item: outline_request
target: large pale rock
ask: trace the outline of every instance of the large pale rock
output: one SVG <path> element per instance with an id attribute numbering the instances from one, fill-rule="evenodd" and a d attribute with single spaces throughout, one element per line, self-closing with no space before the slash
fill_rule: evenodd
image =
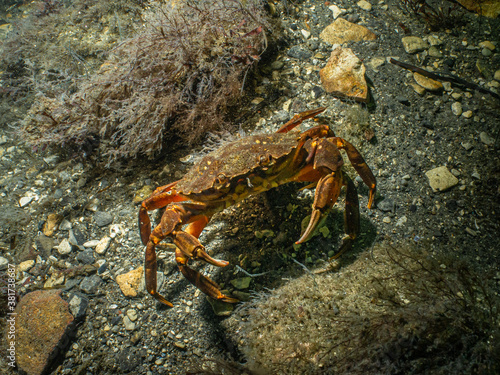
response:
<path id="1" fill-rule="evenodd" d="M 429 184 L 434 192 L 444 191 L 458 184 L 458 179 L 448 170 L 446 166 L 442 166 L 437 168 L 430 170 L 425 173 L 429 180 Z"/>
<path id="2" fill-rule="evenodd" d="M 26 294 L 17 305 L 15 321 L 16 332 L 15 343 L 18 368 L 30 375 L 38 375 L 44 373 L 58 353 L 63 350 L 68 342 L 68 334 L 72 332 L 71 328 L 74 318 L 70 312 L 68 304 L 60 296 L 61 291 L 53 290 L 40 290 Z"/>
<path id="3" fill-rule="evenodd" d="M 480 1 L 476 0 L 457 0 L 458 4 L 459 3 L 469 10 L 470 10 L 490 18 L 496 18 L 500 13 L 500 1 L 496 0 L 484 0 Z"/>
<path id="4" fill-rule="evenodd" d="M 334 22 L 325 28 L 320 34 L 320 38 L 326 42 L 333 44 L 340 44 L 351 41 L 355 42 L 372 40 L 376 39 L 376 35 L 371 31 L 364 27 L 347 21 L 341 18 L 337 18 Z"/>
<path id="5" fill-rule="evenodd" d="M 366 69 L 360 59 L 353 53 L 351 49 L 339 47 L 332 52 L 329 60 L 324 68 L 320 70 L 320 77 L 324 90 L 337 96 L 351 98 L 357 101 L 364 102 L 368 102 L 368 89 L 365 77 L 365 73 Z"/>

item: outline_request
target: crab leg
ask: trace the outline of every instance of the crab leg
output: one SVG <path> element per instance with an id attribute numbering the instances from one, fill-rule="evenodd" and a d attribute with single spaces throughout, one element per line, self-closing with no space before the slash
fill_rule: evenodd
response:
<path id="1" fill-rule="evenodd" d="M 369 194 L 369 199 L 367 207 L 372 208 L 374 201 L 375 194 L 376 190 L 376 181 L 374 176 L 372 172 L 359 152 L 352 144 L 342 138 L 336 137 L 335 139 L 338 149 L 344 149 L 351 163 L 363 181 L 368 187 L 370 189 Z"/>
<path id="2" fill-rule="evenodd" d="M 207 254 L 197 238 L 210 218 L 202 213 L 207 209 L 206 204 L 185 203 L 183 204 L 174 204 L 169 206 L 163 215 L 160 223 L 149 236 L 146 247 L 145 264 L 145 270 L 146 288 L 149 293 L 158 300 L 170 307 L 174 306 L 164 298 L 157 290 L 157 282 L 156 278 L 157 266 L 155 247 L 160 242 L 168 236 L 172 238 L 176 248 L 176 260 L 180 270 L 189 281 L 209 296 L 227 302 L 238 302 L 236 299 L 223 295 L 215 282 L 188 267 L 187 264 L 189 259 L 201 259 L 208 263 L 221 267 L 226 266 L 228 262 L 214 259 Z M 189 223 L 185 231 L 180 230 L 181 225 Z"/>
<path id="3" fill-rule="evenodd" d="M 294 117 L 282 126 L 277 132 L 278 133 L 286 133 L 302 123 L 304 120 L 315 117 L 315 116 L 324 111 L 328 108 L 325 107 L 321 107 L 319 108 L 302 112 L 298 114 L 294 115 Z"/>
<path id="4" fill-rule="evenodd" d="M 316 191 L 314 201 L 312 206 L 313 210 L 311 214 L 311 218 L 307 227 L 301 237 L 295 244 L 299 244 L 308 240 L 320 222 L 327 214 L 338 198 L 340 194 L 342 183 L 342 175 L 340 171 L 330 173 L 320 178 L 316 187 Z"/>
<path id="5" fill-rule="evenodd" d="M 147 245 L 151 232 L 151 225 L 149 216 L 147 212 L 155 209 L 162 208 L 173 202 L 185 201 L 187 199 L 177 194 L 173 189 L 178 181 L 157 188 L 150 197 L 144 200 L 141 205 L 139 212 L 139 225 L 142 244 Z"/>

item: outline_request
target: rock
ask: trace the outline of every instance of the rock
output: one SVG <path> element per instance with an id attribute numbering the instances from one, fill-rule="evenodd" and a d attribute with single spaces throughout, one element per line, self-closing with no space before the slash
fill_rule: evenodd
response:
<path id="1" fill-rule="evenodd" d="M 234 304 L 224 302 L 217 300 L 214 299 L 207 296 L 206 298 L 207 300 L 210 304 L 214 312 L 217 316 L 229 316 L 234 309 Z"/>
<path id="2" fill-rule="evenodd" d="M 384 217 L 382 221 L 385 223 L 391 223 L 391 218 L 389 217 Z"/>
<path id="3" fill-rule="evenodd" d="M 87 299 L 82 296 L 76 294 L 70 293 L 68 301 L 70 310 L 72 315 L 74 316 L 75 320 L 78 320 L 84 317 L 85 315 L 88 304 L 88 299 Z"/>
<path id="4" fill-rule="evenodd" d="M 348 48 L 337 47 L 332 53 L 325 67 L 320 70 L 320 79 L 325 91 L 333 94 L 337 96 L 350 98 L 362 102 L 368 102 L 368 89 L 365 77 L 365 67 L 356 55 Z"/>
<path id="5" fill-rule="evenodd" d="M 487 145 L 490 146 L 494 145 L 495 141 L 495 139 L 489 135 L 489 134 L 485 132 L 481 132 L 480 134 L 480 138 L 481 142 L 482 142 Z"/>
<path id="6" fill-rule="evenodd" d="M 422 96 L 424 95 L 426 91 L 424 87 L 415 83 L 411 82 L 410 85 L 418 95 Z"/>
<path id="7" fill-rule="evenodd" d="M 234 279 L 230 281 L 233 286 L 238 289 L 247 289 L 249 286 L 252 280 L 252 278 L 250 277 L 244 277 L 242 278 Z"/>
<path id="8" fill-rule="evenodd" d="M 35 264 L 35 260 L 27 260 L 25 261 L 20 263 L 18 266 L 17 270 L 21 272 L 26 272 L 30 270 Z"/>
<path id="9" fill-rule="evenodd" d="M 461 142 L 462 147 L 467 151 L 471 150 L 474 146 L 469 142 Z"/>
<path id="10" fill-rule="evenodd" d="M 338 18 L 331 24 L 324 29 L 320 34 L 320 38 L 324 41 L 333 44 L 341 44 L 347 42 L 352 42 L 367 41 L 376 39 L 376 35 L 365 27 L 347 21 L 341 18 Z"/>
<path id="11" fill-rule="evenodd" d="M 137 320 L 138 316 L 137 311 L 134 309 L 129 309 L 126 314 L 129 319 L 133 322 Z"/>
<path id="12" fill-rule="evenodd" d="M 500 69 L 498 70 L 496 70 L 494 74 L 494 78 L 496 81 L 500 81 Z"/>
<path id="13" fill-rule="evenodd" d="M 408 37 L 404 37 L 401 39 L 404 48 L 407 53 L 412 54 L 425 50 L 429 47 L 428 43 L 423 40 L 422 38 L 414 36 L 406 36 Z"/>
<path id="14" fill-rule="evenodd" d="M 128 316 L 124 316 L 123 318 L 123 322 L 124 326 L 127 331 L 131 331 L 135 329 L 135 325 L 136 326 L 134 322 L 132 322 Z"/>
<path id="15" fill-rule="evenodd" d="M 377 202 L 377 208 L 385 212 L 394 212 L 395 210 L 395 203 L 393 200 L 389 198 L 386 198 L 379 202 Z"/>
<path id="16" fill-rule="evenodd" d="M 72 227 L 72 223 L 65 219 L 63 219 L 59 225 L 59 230 L 70 230 Z"/>
<path id="17" fill-rule="evenodd" d="M 497 0 L 486 0 L 482 1 L 474 0 L 458 0 L 456 1 L 469 10 L 473 11 L 484 16 L 492 18 L 496 18 L 500 13 L 500 2 Z"/>
<path id="18" fill-rule="evenodd" d="M 101 278 L 97 275 L 92 275 L 84 278 L 81 282 L 79 286 L 82 291 L 87 294 L 95 294 L 98 290 L 98 289 L 102 282 Z"/>
<path id="19" fill-rule="evenodd" d="M 28 196 L 30 197 L 25 196 L 23 197 L 21 197 L 19 201 L 19 205 L 20 207 L 24 207 L 31 203 L 31 201 L 35 198 L 32 196 Z"/>
<path id="20" fill-rule="evenodd" d="M 83 243 L 83 247 L 88 248 L 94 248 L 99 244 L 99 240 L 89 240 L 91 241 L 87 241 Z"/>
<path id="21" fill-rule="evenodd" d="M 462 114 L 463 117 L 468 119 L 472 118 L 473 114 L 474 113 L 470 110 L 466 110 L 468 111 L 464 111 Z"/>
<path id="22" fill-rule="evenodd" d="M 81 252 L 77 255 L 76 259 L 83 264 L 92 264 L 96 261 L 95 260 L 92 249 L 87 249 L 82 252 Z"/>
<path id="23" fill-rule="evenodd" d="M 302 29 L 301 32 L 305 39 L 308 39 L 309 38 L 311 34 L 308 30 Z"/>
<path id="24" fill-rule="evenodd" d="M 459 116 L 461 115 L 463 111 L 462 106 L 460 102 L 454 102 L 451 106 L 452 113 L 457 116 Z"/>
<path id="25" fill-rule="evenodd" d="M 435 46 L 431 46 L 428 51 L 429 56 L 437 58 L 441 58 L 443 57 L 443 53 L 436 47 Z"/>
<path id="26" fill-rule="evenodd" d="M 378 68 L 386 63 L 386 59 L 382 57 L 375 57 L 371 59 L 366 63 L 366 65 L 367 67 L 376 72 L 378 72 Z"/>
<path id="27" fill-rule="evenodd" d="M 44 284 L 44 288 L 47 289 L 54 288 L 63 285 L 65 281 L 65 277 L 64 274 L 55 272 L 46 280 Z"/>
<path id="28" fill-rule="evenodd" d="M 480 42 L 479 45 L 480 47 L 485 48 L 491 51 L 493 51 L 495 50 L 495 46 L 492 42 L 488 41 L 482 41 L 484 42 Z"/>
<path id="29" fill-rule="evenodd" d="M 42 229 L 43 234 L 49 237 L 53 235 L 56 230 L 57 230 L 59 225 L 63 218 L 61 215 L 54 213 L 48 215 L 47 219 L 43 226 L 43 231 Z"/>
<path id="30" fill-rule="evenodd" d="M 336 19 L 337 19 L 338 16 L 344 13 L 345 13 L 345 9 L 342 9 L 337 6 L 338 5 L 333 4 L 328 6 L 330 7 L 329 8 L 332 12 L 333 18 Z"/>
<path id="31" fill-rule="evenodd" d="M 15 321 L 16 333 L 16 358 L 19 369 L 31 375 L 39 375 L 45 372 L 59 352 L 65 349 L 69 336 L 72 332 L 74 318 L 70 313 L 68 304 L 60 296 L 61 292 L 52 290 L 41 290 L 26 294 L 21 300 L 15 309 L 16 315 Z"/>
<path id="32" fill-rule="evenodd" d="M 425 173 L 429 180 L 429 184 L 434 192 L 444 191 L 458 184 L 458 180 L 453 174 L 449 172 L 445 165 L 437 168 L 430 170 Z"/>
<path id="33" fill-rule="evenodd" d="M 312 55 L 312 51 L 307 50 L 300 46 L 293 46 L 293 47 L 289 49 L 287 53 L 289 57 L 295 58 L 301 60 L 305 60 L 309 59 Z"/>
<path id="34" fill-rule="evenodd" d="M 368 11 L 370 11 L 372 9 L 372 5 L 367 1 L 365 0 L 361 0 L 357 2 L 357 6 L 362 9 Z"/>
<path id="35" fill-rule="evenodd" d="M 403 226 L 407 221 L 407 217 L 405 216 L 401 216 L 403 217 L 399 218 L 395 225 L 399 227 L 399 226 Z"/>
<path id="36" fill-rule="evenodd" d="M 59 245 L 55 247 L 57 249 L 58 253 L 62 255 L 66 255 L 69 254 L 72 250 L 72 246 L 69 242 L 67 238 L 63 239 Z"/>
<path id="37" fill-rule="evenodd" d="M 136 204 L 140 203 L 150 196 L 153 192 L 154 191 L 151 185 L 145 185 L 135 193 L 133 200 L 134 203 Z"/>
<path id="38" fill-rule="evenodd" d="M 8 259 L 7 259 L 4 257 L 0 257 L 0 270 L 6 269 L 9 263 Z"/>
<path id="39" fill-rule="evenodd" d="M 116 280 L 123 294 L 127 297 L 137 297 L 139 288 L 142 278 L 143 280 L 143 276 L 144 270 L 142 266 L 125 274 L 117 275 Z"/>
<path id="40" fill-rule="evenodd" d="M 443 86 L 440 82 L 424 76 L 420 74 L 415 72 L 413 75 L 415 82 L 424 88 L 429 91 L 438 92 L 443 90 Z"/>
<path id="41" fill-rule="evenodd" d="M 97 211 L 94 215 L 94 220 L 97 226 L 101 227 L 106 226 L 112 223 L 113 219 L 113 217 L 110 213 L 101 211 Z"/>
<path id="42" fill-rule="evenodd" d="M 95 251 L 96 253 L 101 255 L 105 253 L 107 249 L 108 249 L 111 242 L 111 238 L 107 236 L 106 236 L 102 238 L 95 247 Z"/>
<path id="43" fill-rule="evenodd" d="M 441 46 L 443 43 L 439 36 L 435 35 L 429 35 L 427 39 L 430 45 L 433 46 Z"/>

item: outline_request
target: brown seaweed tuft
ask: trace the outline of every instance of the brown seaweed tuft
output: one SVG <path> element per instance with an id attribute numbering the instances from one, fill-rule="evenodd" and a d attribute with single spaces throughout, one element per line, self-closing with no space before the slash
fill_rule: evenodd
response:
<path id="1" fill-rule="evenodd" d="M 77 90 L 72 94 L 66 93 L 51 97 L 41 92 L 22 126 L 24 137 L 32 147 L 39 150 L 48 147 L 86 153 L 97 148 L 109 164 L 122 158 L 151 157 L 178 141 L 182 144 L 192 144 L 209 131 L 223 128 L 228 108 L 236 103 L 241 95 L 247 73 L 266 48 L 265 20 L 258 1 L 218 0 L 190 1 L 162 5 L 144 16 L 147 24 L 145 31 L 121 43 L 111 51 L 109 57 L 89 79 L 82 79 Z"/>

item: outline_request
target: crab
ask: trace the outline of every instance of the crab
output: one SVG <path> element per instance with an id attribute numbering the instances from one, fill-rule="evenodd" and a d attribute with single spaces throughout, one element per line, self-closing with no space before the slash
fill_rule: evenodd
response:
<path id="1" fill-rule="evenodd" d="M 179 269 L 186 279 L 211 298 L 228 303 L 237 303 L 237 299 L 223 294 L 215 282 L 188 266 L 189 260 L 202 260 L 213 265 L 222 267 L 229 265 L 227 261 L 213 259 L 205 250 L 198 237 L 214 214 L 248 197 L 289 182 L 310 182 L 306 187 L 316 187 L 309 224 L 296 244 L 303 243 L 311 237 L 319 224 L 336 202 L 344 185 L 346 190 L 344 221 L 346 233 L 338 254 L 350 249 L 360 230 L 359 202 L 356 187 L 349 176 L 342 170 L 343 160 L 339 150 L 344 150 L 354 168 L 369 189 L 368 208 L 372 208 L 376 189 L 375 177 L 359 152 L 351 143 L 339 137 L 326 125 L 317 125 L 301 133 L 296 127 L 306 120 L 314 117 L 326 109 L 323 107 L 303 112 L 295 116 L 275 133 L 248 136 L 227 144 L 208 154 L 179 180 L 157 188 L 152 195 L 143 201 L 139 210 L 139 225 L 142 243 L 146 246 L 145 257 L 145 282 L 148 293 L 165 305 L 173 307 L 157 290 L 157 273 L 156 246 L 167 237 L 171 237 L 175 246 L 175 258 Z M 152 232 L 148 211 L 166 207 L 159 223 Z"/>

